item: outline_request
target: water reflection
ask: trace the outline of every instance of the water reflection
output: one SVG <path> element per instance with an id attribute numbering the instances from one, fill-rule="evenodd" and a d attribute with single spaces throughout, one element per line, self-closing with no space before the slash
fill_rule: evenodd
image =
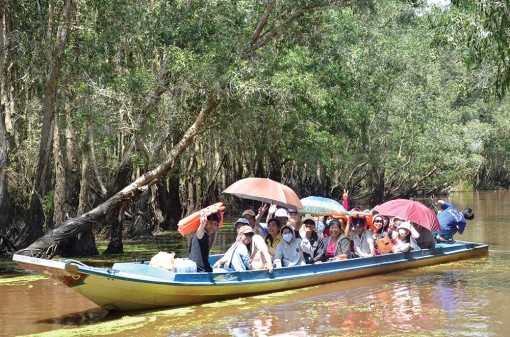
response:
<path id="1" fill-rule="evenodd" d="M 231 336 L 241 337 L 260 336 L 269 336 L 271 332 L 274 323 L 273 320 L 276 316 L 276 314 L 272 312 L 268 312 L 257 315 L 254 317 L 249 319 L 243 326 L 239 326 L 228 328 L 228 330 Z"/>
<path id="2" fill-rule="evenodd" d="M 452 271 L 436 271 L 432 269 L 421 274 L 410 271 L 374 277 L 360 281 L 350 281 L 313 288 L 303 289 L 293 294 L 289 294 L 284 301 L 279 300 L 273 304 L 266 300 L 249 299 L 241 305 L 219 310 L 199 325 L 198 329 L 194 329 L 195 335 L 224 336 L 319 336 L 340 335 L 373 336 L 414 334 L 422 336 L 437 335 L 460 336 L 489 336 L 491 316 L 483 314 L 483 309 L 490 301 L 486 294 L 479 291 L 479 283 L 486 276 L 475 273 L 468 275 Z M 186 333 L 186 328 L 171 330 L 168 336 L 179 336 Z M 227 326 L 227 328 L 211 330 L 210 327 L 215 323 L 219 326 Z M 196 314 L 206 309 L 198 306 Z M 320 295 L 314 295 L 321 290 Z M 348 289 L 343 288 L 346 284 Z"/>
<path id="3" fill-rule="evenodd" d="M 86 325 L 114 319 L 119 317 L 118 316 L 109 314 L 109 312 L 105 310 L 97 309 L 92 309 L 86 311 L 78 312 L 50 318 L 46 319 L 38 320 L 37 323 L 53 324 L 74 326 L 77 325 Z"/>

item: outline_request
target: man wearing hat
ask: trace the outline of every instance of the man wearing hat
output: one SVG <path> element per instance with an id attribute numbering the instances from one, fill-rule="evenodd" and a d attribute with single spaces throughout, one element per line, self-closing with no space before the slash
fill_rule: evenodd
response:
<path id="1" fill-rule="evenodd" d="M 288 219 L 289 219 L 289 215 L 286 209 L 284 208 L 278 208 L 275 212 L 273 217 L 279 220 L 282 227 L 286 225 L 287 225 Z"/>
<path id="2" fill-rule="evenodd" d="M 257 234 L 263 236 L 268 235 L 267 224 L 264 224 L 260 223 L 260 218 L 267 209 L 267 204 L 259 208 L 259 213 L 257 216 L 254 211 L 250 209 L 246 209 L 242 214 L 242 217 L 248 220 L 250 225 L 254 230 L 255 234 Z"/>
<path id="3" fill-rule="evenodd" d="M 243 211 L 242 216 L 243 218 L 247 219 L 252 227 L 253 228 L 254 228 L 256 220 L 256 215 L 254 211 L 250 209 L 247 209 Z"/>
<path id="4" fill-rule="evenodd" d="M 287 224 L 293 227 L 296 233 L 299 235 L 299 232 L 303 225 L 301 216 L 299 214 L 297 210 L 298 209 L 288 208 L 287 211 L 288 215 L 288 219 Z"/>
<path id="5" fill-rule="evenodd" d="M 249 225 L 244 225 L 239 227 L 237 239 L 231 249 L 230 258 L 224 267 L 228 270 L 237 271 L 241 271 L 248 270 L 250 266 L 250 256 L 249 247 L 252 241 L 254 234 L 252 227 Z"/>
<path id="6" fill-rule="evenodd" d="M 313 217 L 309 214 L 305 214 L 303 218 L 303 225 L 301 228 L 302 235 L 301 233 L 302 241 L 304 242 L 308 241 L 310 246 L 310 253 L 303 252 L 303 254 L 306 264 L 313 264 L 321 259 L 324 252 L 324 238 L 322 234 L 320 236 L 317 232 L 316 223 Z"/>
<path id="7" fill-rule="evenodd" d="M 247 226 L 251 228 L 253 233 L 249 245 L 250 258 L 250 262 L 249 269 L 267 269 L 271 273 L 273 270 L 273 266 L 270 254 L 269 255 L 268 249 L 263 237 L 255 233 L 255 230 L 251 226 L 249 220 L 243 217 L 238 219 L 234 225 L 238 235 L 239 236 L 241 228 Z M 215 264 L 215 268 L 222 264 L 226 263 L 232 254 L 231 250 L 233 246 L 234 248 L 235 242 L 234 245 L 227 251 L 222 259 Z"/>

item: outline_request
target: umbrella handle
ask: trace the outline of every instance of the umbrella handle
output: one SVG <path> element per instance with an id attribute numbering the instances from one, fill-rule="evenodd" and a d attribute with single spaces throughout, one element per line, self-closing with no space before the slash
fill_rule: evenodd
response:
<path id="1" fill-rule="evenodd" d="M 432 197 L 430 197 L 431 202 L 432 200 L 432 205 L 436 213 L 440 212 L 439 211 L 436 206 L 437 204 L 436 200 Z"/>

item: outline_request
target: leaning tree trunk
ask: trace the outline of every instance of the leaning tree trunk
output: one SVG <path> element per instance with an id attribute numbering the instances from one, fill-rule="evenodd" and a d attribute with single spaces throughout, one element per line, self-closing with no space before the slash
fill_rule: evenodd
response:
<path id="1" fill-rule="evenodd" d="M 192 126 L 187 130 L 180 141 L 170 152 L 164 161 L 157 167 L 141 176 L 132 183 L 98 206 L 90 211 L 75 218 L 69 219 L 33 243 L 28 247 L 17 252 L 19 254 L 42 257 L 50 257 L 59 251 L 59 244 L 71 238 L 84 231 L 92 228 L 94 224 L 104 222 L 106 216 L 112 214 L 120 209 L 124 205 L 138 198 L 145 188 L 155 183 L 169 172 L 182 154 L 194 141 L 197 135 L 205 130 L 205 126 L 207 121 L 216 109 L 219 102 L 216 97 L 216 94 L 210 94 L 203 109 L 201 110 Z"/>
<path id="2" fill-rule="evenodd" d="M 25 247 L 33 242 L 43 234 L 43 225 L 45 221 L 44 213 L 41 200 L 51 189 L 52 166 L 51 162 L 55 121 L 55 111 L 57 92 L 57 87 L 65 54 L 65 50 L 69 35 L 69 29 L 71 25 L 73 12 L 73 7 L 72 0 L 64 0 L 62 12 L 60 20 L 61 24 L 57 32 L 56 50 L 47 54 L 54 54 L 54 58 L 46 60 L 53 66 L 50 67 L 44 93 L 43 116 L 40 145 L 39 150 L 37 175 L 35 182 L 35 191 L 31 197 L 29 210 L 25 229 L 23 234 L 18 241 L 18 246 Z"/>

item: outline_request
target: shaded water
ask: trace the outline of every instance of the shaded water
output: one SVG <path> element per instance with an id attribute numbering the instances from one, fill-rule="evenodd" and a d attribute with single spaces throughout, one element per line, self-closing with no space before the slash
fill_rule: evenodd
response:
<path id="1" fill-rule="evenodd" d="M 272 294 L 180 308 L 129 313 L 109 314 L 66 287 L 48 279 L 31 280 L 27 282 L 2 285 L 2 281 L 15 281 L 15 278 L 0 277 L 0 335 L 10 336 L 34 333 L 59 335 L 164 336 L 400 336 L 412 334 L 418 336 L 507 336 L 510 329 L 510 322 L 507 318 L 510 307 L 510 237 L 507 225 L 510 220 L 510 191 L 454 193 L 447 199 L 459 208 L 470 207 L 475 211 L 475 220 L 469 222 L 464 234 L 455 238 L 491 244 L 489 256 L 441 265 Z M 220 239 L 226 243 L 231 239 L 227 235 Z"/>

